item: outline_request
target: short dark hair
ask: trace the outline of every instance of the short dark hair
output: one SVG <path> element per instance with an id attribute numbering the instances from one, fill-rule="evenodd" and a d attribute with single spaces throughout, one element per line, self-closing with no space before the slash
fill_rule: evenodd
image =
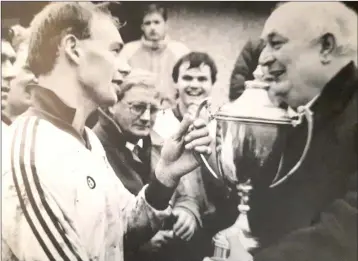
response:
<path id="1" fill-rule="evenodd" d="M 142 18 L 144 19 L 145 16 L 149 14 L 155 13 L 159 13 L 163 17 L 164 21 L 167 21 L 168 17 L 168 15 L 167 8 L 164 6 L 160 4 L 156 3 L 151 3 L 153 4 L 145 5 L 143 9 L 143 13 Z"/>
<path id="2" fill-rule="evenodd" d="M 111 15 L 106 5 L 97 5 L 87 2 L 55 2 L 45 6 L 43 10 L 35 16 L 30 25 L 31 33 L 29 45 L 28 64 L 35 75 L 45 75 L 52 71 L 58 55 L 58 48 L 61 40 L 66 34 L 70 33 L 74 35 L 79 39 L 86 39 L 90 37 L 90 23 L 95 13 L 105 15 L 114 19 Z M 117 27 L 119 26 L 117 21 L 113 20 Z"/>
<path id="3" fill-rule="evenodd" d="M 186 62 L 189 62 L 189 69 L 193 68 L 197 68 L 201 66 L 200 65 L 204 64 L 209 66 L 210 68 L 211 74 L 211 78 L 213 85 L 216 81 L 217 77 L 217 67 L 214 61 L 207 53 L 201 52 L 190 52 L 189 54 L 185 55 L 177 61 L 177 62 L 173 68 L 172 74 L 172 78 L 175 83 L 177 83 L 179 75 L 179 69 L 182 64 Z"/>

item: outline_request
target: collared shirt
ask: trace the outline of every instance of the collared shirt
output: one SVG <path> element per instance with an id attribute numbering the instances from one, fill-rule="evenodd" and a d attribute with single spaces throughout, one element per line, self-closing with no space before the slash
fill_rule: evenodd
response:
<path id="1" fill-rule="evenodd" d="M 312 106 L 320 96 L 320 94 L 318 94 L 305 105 L 299 107 L 304 107 L 310 109 L 311 109 Z M 291 107 L 288 107 L 287 111 L 289 116 L 292 117 L 297 117 L 301 114 Z"/>
<path id="2" fill-rule="evenodd" d="M 140 146 L 138 147 L 143 148 L 143 139 L 141 139 L 135 144 L 134 144 L 128 141 L 126 143 L 126 147 L 132 152 L 133 152 L 136 146 Z"/>

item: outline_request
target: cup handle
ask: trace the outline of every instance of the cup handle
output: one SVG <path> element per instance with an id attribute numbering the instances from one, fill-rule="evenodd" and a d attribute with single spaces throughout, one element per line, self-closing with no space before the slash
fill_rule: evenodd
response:
<path id="1" fill-rule="evenodd" d="M 314 124 L 313 121 L 313 115 L 309 108 L 307 107 L 302 107 L 302 110 L 303 114 L 307 120 L 308 124 L 308 133 L 306 142 L 305 147 L 301 156 L 299 160 L 291 170 L 283 177 L 277 181 L 276 181 L 278 176 L 277 174 L 273 182 L 270 186 L 270 188 L 273 188 L 279 185 L 286 180 L 296 172 L 302 164 L 306 157 L 311 143 L 313 131 Z"/>
<path id="2" fill-rule="evenodd" d="M 197 160 L 201 163 L 207 168 L 211 175 L 213 175 L 216 179 L 220 179 L 219 177 L 210 165 L 205 157 L 202 153 L 195 153 L 194 155 L 196 156 Z M 209 103 L 209 98 L 206 98 L 200 103 L 195 114 L 195 117 L 196 119 L 200 117 L 200 114 L 202 110 L 204 107 L 208 109 Z"/>

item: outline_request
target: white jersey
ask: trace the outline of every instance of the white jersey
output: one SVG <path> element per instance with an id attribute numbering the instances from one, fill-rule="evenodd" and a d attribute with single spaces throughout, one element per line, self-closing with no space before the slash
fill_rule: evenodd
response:
<path id="1" fill-rule="evenodd" d="M 132 233 L 141 238 L 141 233 L 158 230 L 162 222 L 170 213 L 170 207 L 163 211 L 156 210 L 146 202 L 145 193 L 146 186 L 136 197 L 127 191 L 115 174 L 107 161 L 105 152 L 99 140 L 90 129 L 86 129 L 87 137 L 92 148 L 87 149 L 82 142 L 73 135 L 50 122 L 35 116 L 21 116 L 10 126 L 7 138 L 10 142 L 2 148 L 2 260 L 22 260 L 26 261 L 59 260 L 84 260 L 117 261 L 123 260 L 123 248 L 124 238 Z"/>

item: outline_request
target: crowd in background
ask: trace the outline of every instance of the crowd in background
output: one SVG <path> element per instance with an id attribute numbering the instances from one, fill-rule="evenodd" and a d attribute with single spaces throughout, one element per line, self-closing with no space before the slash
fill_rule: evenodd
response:
<path id="1" fill-rule="evenodd" d="M 2 127 L 3 159 L 10 167 L 2 172 L 9 194 L 4 194 L 8 204 L 21 205 L 20 210 L 11 210 L 3 216 L 2 227 L 6 227 L 2 255 L 10 258 L 4 260 L 45 260 L 44 256 L 51 260 L 44 246 L 51 241 L 63 260 L 72 260 L 68 252 L 78 260 L 149 260 L 198 261 L 213 254 L 212 237 L 233 224 L 238 216 L 239 195 L 228 190 L 223 182 L 212 177 L 204 166 L 197 167 L 183 172 L 170 193 L 158 185 L 157 166 L 161 164 L 167 151 L 164 143 L 182 132 L 188 114 L 194 116 L 201 101 L 211 96 L 218 77 L 218 68 L 212 54 L 189 49 L 186 44 L 170 37 L 168 10 L 160 4 L 147 4 L 142 11 L 141 39 L 124 44 L 118 32 L 108 25 L 109 13 L 101 14 L 108 4 L 101 3 L 84 7 L 64 3 L 42 10 L 27 28 L 17 25 L 2 29 L 2 115 Z M 299 260 L 339 260 L 354 260 L 356 239 L 352 232 L 356 227 L 351 220 L 356 218 L 357 210 L 352 204 L 356 198 L 356 190 L 353 186 L 357 136 L 357 125 L 350 100 L 356 91 L 357 60 L 352 59 L 357 53 L 357 44 L 350 38 L 353 31 L 350 19 L 357 19 L 356 14 L 341 3 L 335 3 L 321 9 L 328 12 L 333 29 L 322 36 L 322 57 L 305 56 L 308 47 L 294 46 L 289 50 L 284 49 L 289 40 L 297 41 L 301 28 L 293 28 L 285 37 L 272 33 L 247 40 L 233 66 L 230 81 L 226 84 L 230 102 L 235 102 L 245 90 L 245 82 L 254 79 L 254 71 L 263 67 L 278 79 L 290 68 L 292 76 L 302 86 L 323 86 L 287 94 L 289 87 L 279 86 L 278 95 L 281 102 L 295 110 L 298 106 L 307 104 L 324 86 L 337 85 L 348 86 L 346 90 L 333 95 L 343 102 L 334 103 L 328 90 L 327 98 L 317 110 L 318 136 L 312 146 L 310 158 L 295 179 L 272 192 L 263 187 L 259 180 L 252 196 L 252 212 L 249 216 L 253 234 L 260 242 L 259 248 L 238 258 L 231 256 L 231 260 Z M 46 209 L 45 198 L 57 207 L 40 224 L 52 221 L 62 238 L 56 246 L 57 236 L 47 238 L 43 244 L 28 220 L 20 196 L 10 189 L 18 186 L 8 173 L 17 173 L 12 157 L 19 151 L 19 167 L 21 174 L 37 173 L 32 152 L 22 154 L 30 143 L 26 138 L 36 132 L 29 127 L 39 124 L 35 117 L 51 122 L 57 129 L 52 131 L 50 126 L 38 127 L 43 136 L 35 154 L 38 161 L 46 161 L 46 154 L 56 149 L 60 151 L 53 160 L 57 166 L 39 163 L 40 181 L 36 180 L 29 188 L 39 190 L 40 212 Z M 133 201 L 132 194 L 137 198 L 125 220 L 108 210 L 114 192 L 103 201 L 78 195 L 87 189 L 118 182 L 117 190 L 126 191 L 119 208 L 125 209 Z M 77 160 L 77 154 L 70 157 L 70 149 L 77 153 L 82 149 L 73 144 L 64 150 L 60 142 L 73 142 L 56 132 L 58 128 L 73 136 L 88 150 L 105 159 L 106 167 L 94 165 L 95 158 L 85 156 L 70 169 L 62 169 L 62 165 Z M 98 204 L 106 205 L 100 218 L 90 220 L 96 215 L 81 208 L 84 213 L 67 205 L 70 199 L 56 189 L 62 187 L 75 186 L 75 202 L 86 201 L 96 210 Z M 291 132 L 288 157 L 292 164 L 296 158 L 305 138 L 304 125 Z M 117 179 L 101 184 L 92 172 L 112 169 Z M 14 218 L 22 220 L 22 226 L 30 226 L 22 236 L 15 233 L 19 227 L 5 223 Z M 40 242 L 33 254 L 16 241 L 34 240 Z M 93 167 L 84 166 L 85 185 L 78 185 L 78 179 L 71 176 L 90 161 Z M 78 18 L 84 24 L 89 13 L 98 15 L 97 27 L 90 22 L 77 32 L 82 25 L 75 24 Z M 280 18 L 265 25 L 265 29 L 290 21 L 289 17 L 280 13 Z M 108 230 L 124 230 L 121 244 Z M 332 105 L 334 110 L 346 109 L 348 114 L 325 115 Z M 278 13 L 292 11 L 290 4 L 275 7 Z M 317 63 L 338 65 L 321 70 Z M 208 124 L 208 135 L 215 138 L 215 130 Z M 116 18 L 111 17 L 111 25 L 121 26 Z M 123 229 L 122 221 L 129 224 L 130 233 Z M 42 189 L 39 183 L 49 190 L 49 194 L 41 194 Z M 158 213 L 165 210 L 168 203 L 171 214 Z M 112 38 L 118 40 L 104 51 Z M 121 250 L 106 250 L 117 244 Z M 158 189 L 158 197 L 153 196 L 153 187 Z M 161 203 L 160 196 L 164 195 L 168 202 Z M 86 107 L 96 107 L 86 115 Z M 63 175 L 63 180 L 47 181 Z M 29 166 L 21 161 L 30 157 Z M 345 42 L 354 46 L 344 50 Z M 109 85 L 104 82 L 116 74 Z M 319 79 L 309 74 L 316 70 Z M 338 52 L 333 57 L 334 63 L 330 59 L 331 52 Z M 28 224 L 19 217 L 23 212 Z M 282 48 L 288 53 L 276 54 Z M 67 78 L 79 85 L 73 87 Z M 336 202 L 345 196 L 349 198 L 342 202 Z M 311 7 L 321 11 L 317 3 Z M 81 221 L 88 225 L 79 229 Z M 22 177 L 27 194 L 26 178 Z M 113 98 L 109 88 L 115 89 Z M 69 17 L 80 13 L 80 18 Z M 326 145 L 328 150 L 320 156 Z M 293 21 L 286 25 L 294 27 Z M 88 37 L 94 42 L 85 42 Z M 22 134 L 23 140 L 16 141 Z M 122 222 L 110 221 L 117 218 Z M 206 137 L 199 142 L 206 143 Z M 24 195 L 31 203 L 31 197 Z M 115 62 L 116 72 L 112 73 Z"/>

